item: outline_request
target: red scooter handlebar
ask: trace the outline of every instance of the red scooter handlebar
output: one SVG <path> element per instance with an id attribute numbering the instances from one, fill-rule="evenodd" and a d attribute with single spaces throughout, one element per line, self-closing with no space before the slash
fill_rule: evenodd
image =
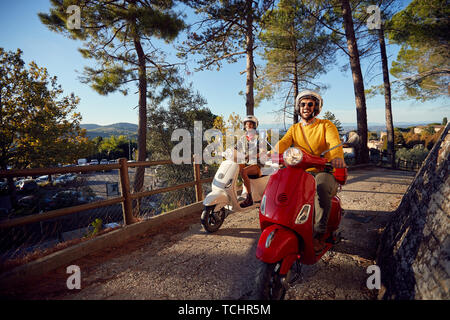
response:
<path id="1" fill-rule="evenodd" d="M 348 174 L 347 168 L 337 168 L 333 168 L 330 162 L 325 158 L 318 156 L 312 155 L 302 150 L 303 156 L 302 161 L 293 167 L 300 167 L 305 170 L 311 168 L 316 168 L 321 171 L 331 172 L 334 170 L 333 174 L 336 180 L 339 184 L 344 185 L 346 182 Z M 273 153 L 271 157 L 272 162 L 276 162 L 282 165 L 286 165 L 283 158 L 283 154 Z"/>

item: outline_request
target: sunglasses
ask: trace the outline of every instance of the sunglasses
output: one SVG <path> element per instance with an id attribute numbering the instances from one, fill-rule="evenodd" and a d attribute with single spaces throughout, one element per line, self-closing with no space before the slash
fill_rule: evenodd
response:
<path id="1" fill-rule="evenodd" d="M 301 102 L 300 105 L 302 108 L 306 106 L 311 107 L 315 106 L 315 103 L 314 102 L 310 102 L 306 103 L 305 102 Z"/>

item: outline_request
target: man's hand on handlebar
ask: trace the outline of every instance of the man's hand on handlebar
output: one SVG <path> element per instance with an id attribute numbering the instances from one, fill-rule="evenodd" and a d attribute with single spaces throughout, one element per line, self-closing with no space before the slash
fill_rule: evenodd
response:
<path id="1" fill-rule="evenodd" d="M 331 160 L 331 164 L 333 167 L 334 168 L 345 168 L 346 166 L 344 159 L 340 158 L 336 158 Z"/>

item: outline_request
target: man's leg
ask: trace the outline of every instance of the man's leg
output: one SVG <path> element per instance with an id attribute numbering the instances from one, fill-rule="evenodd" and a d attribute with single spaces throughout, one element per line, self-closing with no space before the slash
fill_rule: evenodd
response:
<path id="1" fill-rule="evenodd" d="M 322 237 L 326 232 L 329 215 L 331 208 L 332 197 L 336 194 L 338 186 L 339 186 L 332 174 L 323 172 L 321 172 L 315 175 L 316 185 L 315 208 L 315 223 L 314 228 L 315 234 L 315 238 L 323 240 Z"/>
<path id="2" fill-rule="evenodd" d="M 244 184 L 248 192 L 246 200 L 242 203 L 240 205 L 242 208 L 250 206 L 254 203 L 253 202 L 251 194 L 251 184 L 248 175 L 256 175 L 260 176 L 261 171 L 258 165 L 250 165 L 241 170 L 241 175 L 243 179 Z"/>

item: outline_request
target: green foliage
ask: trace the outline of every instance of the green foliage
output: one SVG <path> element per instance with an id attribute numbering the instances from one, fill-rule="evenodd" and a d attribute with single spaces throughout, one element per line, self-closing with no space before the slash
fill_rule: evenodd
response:
<path id="1" fill-rule="evenodd" d="M 233 112 L 232 112 L 226 122 L 224 121 L 222 116 L 217 116 L 214 120 L 213 124 L 213 128 L 217 129 L 222 132 L 223 138 L 223 148 L 224 150 L 227 146 L 227 139 L 226 137 L 227 131 L 236 132 L 240 131 L 238 130 L 243 130 L 242 118 L 237 114 Z M 239 138 L 237 136 L 233 137 L 235 146 Z"/>
<path id="2" fill-rule="evenodd" d="M 429 150 L 431 150 L 431 149 L 438 139 L 440 135 L 440 131 L 435 133 L 433 128 L 433 132 L 423 130 L 421 134 L 414 133 L 414 131 L 412 130 L 406 134 L 404 135 L 405 139 L 405 143 L 404 144 L 406 148 L 410 149 L 420 144 L 424 146 Z"/>
<path id="3" fill-rule="evenodd" d="M 423 101 L 437 98 L 444 94 L 448 94 L 448 84 L 450 73 L 449 27 L 450 8 L 446 0 L 413 0 L 405 9 L 393 16 L 387 25 L 389 39 L 393 42 L 402 46 L 397 56 L 397 60 L 392 63 L 391 74 L 400 79 L 395 82 L 398 90 L 403 90 L 403 98 L 413 98 Z"/>
<path id="4" fill-rule="evenodd" d="M 205 107 L 206 101 L 201 97 L 199 93 L 194 91 L 191 85 L 185 85 L 180 77 L 176 73 L 172 73 L 165 79 L 160 79 L 161 83 L 169 83 L 173 84 L 171 87 L 163 88 L 159 91 L 155 90 L 152 95 L 151 102 L 148 112 L 148 133 L 147 146 L 151 160 L 171 159 L 171 152 L 173 148 L 180 141 L 171 141 L 172 132 L 176 129 L 185 129 L 189 131 L 191 136 L 191 146 L 193 146 L 194 132 L 194 121 L 202 121 L 203 131 L 212 128 L 216 116 L 212 114 L 210 110 Z M 158 176 L 162 181 L 166 181 L 169 186 L 188 182 L 193 180 L 193 166 L 190 164 L 181 164 L 179 165 L 164 165 L 158 172 Z M 175 204 L 179 207 L 195 201 L 195 196 L 193 188 L 192 188 L 167 193 L 163 195 L 162 203 L 169 206 Z M 153 85 L 157 88 L 161 86 L 156 81 Z M 207 142 L 203 142 L 202 151 L 206 146 Z"/>
<path id="5" fill-rule="evenodd" d="M 81 8 L 80 21 L 81 29 L 68 28 L 67 21 L 70 17 L 66 12 L 69 5 L 74 3 L 70 1 L 51 0 L 50 14 L 39 13 L 39 18 L 50 30 L 62 33 L 73 39 L 82 40 L 83 46 L 80 51 L 84 58 L 96 60 L 95 67 L 85 67 L 82 81 L 89 84 L 99 93 L 105 95 L 115 91 L 119 91 L 126 95 L 130 87 L 130 82 L 137 82 L 139 94 L 139 124 L 137 160 L 144 161 L 147 157 L 146 146 L 147 130 L 147 83 L 152 81 L 151 77 L 164 72 L 166 68 L 172 68 L 171 64 L 167 63 L 165 54 L 153 44 L 151 40 L 158 39 L 167 42 L 173 41 L 185 25 L 179 14 L 172 11 L 175 1 L 167 0 L 142 1 L 102 0 L 77 0 L 76 4 Z M 139 192 L 142 188 L 144 168 L 138 167 L 135 173 L 136 179 L 133 189 Z"/>
<path id="6" fill-rule="evenodd" d="M 103 228 L 103 223 L 102 219 L 97 218 L 90 224 L 88 228 L 88 232 L 86 233 L 85 237 L 90 237 L 94 236 L 100 232 Z"/>
<path id="7" fill-rule="evenodd" d="M 396 160 L 400 160 L 411 161 L 419 163 L 423 162 L 427 156 L 429 152 L 430 151 L 421 144 L 419 144 L 415 146 L 412 149 L 402 148 L 396 151 Z"/>
<path id="8" fill-rule="evenodd" d="M 254 108 L 255 104 L 254 95 L 254 88 L 255 66 L 254 61 L 255 39 L 255 34 L 260 26 L 260 19 L 264 12 L 274 5 L 275 0 L 237 0 L 233 1 L 213 0 L 184 0 L 188 5 L 192 7 L 199 16 L 199 20 L 194 23 L 187 36 L 186 41 L 178 48 L 179 52 L 178 56 L 186 58 L 189 55 L 202 56 L 198 63 L 198 70 L 202 70 L 215 68 L 219 71 L 223 62 L 233 63 L 238 61 L 239 58 L 246 57 L 246 68 L 245 109 L 247 114 L 254 114 Z"/>
<path id="9" fill-rule="evenodd" d="M 116 159 L 121 158 L 128 158 L 130 153 L 130 147 L 131 151 L 137 147 L 136 141 L 130 141 L 128 137 L 121 135 L 117 137 L 116 136 L 112 136 L 108 138 L 104 138 L 98 146 L 98 150 L 101 156 L 96 158 Z"/>
<path id="10" fill-rule="evenodd" d="M 127 95 L 129 82 L 138 80 L 138 50 L 147 49 L 145 63 L 150 68 L 159 69 L 165 65 L 165 56 L 160 50 L 156 50 L 149 38 L 161 39 L 168 42 L 174 40 L 179 33 L 185 26 L 179 15 L 171 11 L 173 1 L 153 1 L 149 2 L 135 1 L 125 2 L 118 0 L 107 1 L 103 0 L 94 1 L 86 0 L 79 0 L 75 3 L 81 8 L 81 29 L 68 29 L 67 22 L 69 16 L 66 12 L 68 6 L 73 4 L 73 1 L 65 1 L 51 0 L 51 6 L 50 13 L 39 13 L 39 18 L 50 30 L 62 33 L 70 38 L 83 41 L 83 47 L 78 49 L 84 58 L 93 59 L 99 62 L 95 68 L 85 66 L 83 81 L 90 84 L 94 90 L 103 95 L 119 90 Z M 143 43 L 139 43 L 145 39 L 150 40 Z"/>
<path id="11" fill-rule="evenodd" d="M 61 163 L 73 163 L 79 156 L 87 153 L 92 148 L 85 134 L 85 130 L 80 128 L 81 115 L 75 111 L 80 99 L 73 94 L 63 97 L 63 89 L 57 83 L 57 78 L 49 75 L 46 69 L 38 66 L 35 62 L 31 62 L 27 68 L 21 57 L 22 52 L 19 48 L 16 52 L 8 52 L 1 48 L 0 49 L 0 168 L 5 169 L 9 164 L 15 168 L 38 167 L 52 166 Z"/>
<path id="12" fill-rule="evenodd" d="M 324 119 L 329 120 L 335 125 L 338 130 L 339 134 L 342 135 L 344 131 L 344 129 L 343 129 L 340 121 L 336 118 L 334 114 L 329 111 L 328 111 L 324 113 L 323 118 Z"/>
<path id="13" fill-rule="evenodd" d="M 428 135 L 433 135 L 435 132 L 434 126 L 430 125 L 429 125 L 423 129 L 423 134 Z"/>
<path id="14" fill-rule="evenodd" d="M 277 3 L 277 9 L 269 11 L 262 17 L 263 29 L 259 36 L 263 46 L 262 56 L 266 62 L 262 75 L 256 81 L 258 92 L 255 102 L 258 103 L 264 99 L 270 99 L 281 92 L 285 96 L 291 96 L 290 106 L 293 107 L 295 99 L 295 93 L 301 87 L 310 87 L 315 78 L 326 71 L 326 66 L 333 61 L 334 56 L 331 41 L 335 35 L 327 33 L 327 29 L 312 16 L 309 11 L 315 12 L 320 10 L 319 6 L 312 3 L 307 4 L 300 0 L 283 0 Z M 290 89 L 295 86 L 294 90 Z"/>
<path id="15" fill-rule="evenodd" d="M 400 146 L 404 146 L 406 141 L 402 132 L 399 130 L 394 129 L 394 144 L 397 149 Z"/>
<path id="16" fill-rule="evenodd" d="M 199 20 L 193 25 L 197 28 L 192 32 L 192 27 L 186 40 L 179 49 L 179 57 L 185 57 L 189 54 L 199 54 L 203 56 L 198 62 L 198 70 L 217 68 L 218 71 L 221 67 L 224 60 L 229 63 L 234 63 L 241 57 L 247 54 L 246 49 L 247 45 L 246 38 L 249 34 L 249 27 L 253 37 L 253 32 L 252 28 L 256 28 L 261 16 L 274 1 L 270 0 L 255 1 L 251 0 L 222 1 L 216 0 L 191 0 L 185 2 L 194 9 L 199 16 Z M 249 26 L 245 23 L 250 16 L 253 23 Z"/>
<path id="17" fill-rule="evenodd" d="M 368 140 L 378 140 L 378 136 L 377 132 L 368 132 Z"/>

